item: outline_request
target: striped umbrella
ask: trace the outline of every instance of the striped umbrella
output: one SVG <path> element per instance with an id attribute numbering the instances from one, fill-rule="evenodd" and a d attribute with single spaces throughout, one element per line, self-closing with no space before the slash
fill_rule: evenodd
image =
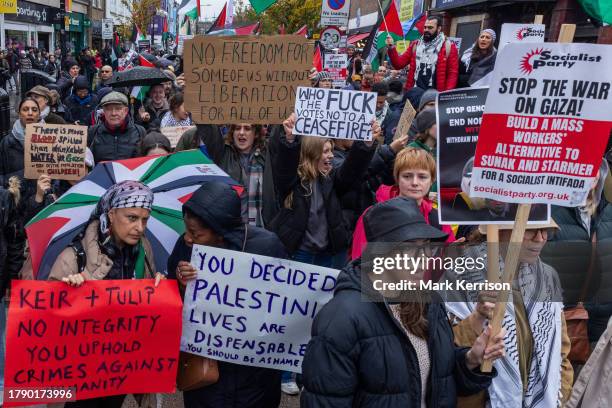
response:
<path id="1" fill-rule="evenodd" d="M 221 180 L 229 184 L 237 185 L 232 179 L 210 160 L 203 150 L 188 150 L 169 155 L 148 157 L 100 163 L 80 182 L 71 188 L 54 203 L 47 207 L 28 223 L 26 227 L 35 279 L 46 280 L 55 261 L 59 255 L 85 227 L 100 198 L 109 187 L 116 183 L 126 180 L 137 180 L 149 186 L 154 193 L 154 201 L 151 216 L 148 222 L 146 234 L 153 248 L 153 254 L 157 271 L 165 271 L 167 259 L 178 239 L 184 230 L 182 218 L 182 205 L 205 180 Z"/>

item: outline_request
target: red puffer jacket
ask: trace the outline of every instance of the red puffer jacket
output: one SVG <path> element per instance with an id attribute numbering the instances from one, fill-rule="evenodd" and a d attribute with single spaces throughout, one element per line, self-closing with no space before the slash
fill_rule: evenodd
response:
<path id="1" fill-rule="evenodd" d="M 441 92 L 456 88 L 458 79 L 459 61 L 458 52 L 456 46 L 447 39 L 439 52 L 436 67 L 436 89 Z M 414 62 L 416 59 L 416 51 L 417 41 L 412 41 L 407 51 L 399 55 L 395 46 L 388 49 L 388 55 L 394 68 L 399 70 L 410 64 L 405 87 L 406 90 L 413 88 L 416 84 L 414 79 L 416 66 Z M 447 46 L 449 49 L 447 53 Z"/>

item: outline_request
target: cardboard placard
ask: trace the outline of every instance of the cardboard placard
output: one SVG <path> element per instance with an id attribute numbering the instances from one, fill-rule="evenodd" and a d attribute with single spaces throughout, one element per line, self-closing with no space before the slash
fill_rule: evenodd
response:
<path id="1" fill-rule="evenodd" d="M 479 136 L 472 175 L 470 196 L 509 202 L 529 204 L 542 203 L 573 207 L 583 205 L 600 168 L 605 147 L 612 128 L 612 71 L 606 68 L 612 64 L 612 48 L 606 45 L 545 43 L 540 45 L 524 44 L 509 44 L 498 57 Z"/>
<path id="2" fill-rule="evenodd" d="M 172 280 L 161 281 L 158 287 L 150 280 L 108 280 L 86 281 L 81 287 L 73 288 L 62 282 L 28 281 L 13 280 L 8 315 L 5 378 L 5 389 L 34 388 L 73 387 L 77 400 L 106 396 L 134 393 L 174 392 L 175 388 L 181 329 L 181 300 L 176 281 Z M 5 392 L 4 406 L 30 405 L 41 401 L 10 403 Z"/>
<path id="3" fill-rule="evenodd" d="M 517 204 L 512 204 L 473 198 L 469 196 L 473 163 L 483 113 L 487 97 L 488 88 L 475 88 L 471 87 L 443 92 L 438 95 L 437 104 L 437 150 L 438 198 L 438 211 L 440 224 L 482 225 L 495 224 L 513 224 L 517 210 Z M 532 206 L 529 221 L 533 223 L 548 223 L 550 216 L 550 206 L 542 204 Z"/>
<path id="4" fill-rule="evenodd" d="M 405 105 L 401 115 L 394 135 L 394 140 L 399 138 L 403 135 L 408 134 L 409 130 L 414 119 L 416 115 L 416 112 L 413 107 L 411 103 L 407 101 Z"/>
<path id="5" fill-rule="evenodd" d="M 299 87 L 295 104 L 296 122 L 293 130 L 294 134 L 353 140 L 368 141 L 372 139 L 371 125 L 375 117 L 377 94 L 372 92 L 327 89 L 319 88 Z"/>
<path id="6" fill-rule="evenodd" d="M 309 71 L 312 65 L 314 44 L 302 36 L 288 35 L 276 36 L 199 36 L 185 42 L 184 58 L 186 87 L 185 92 L 185 104 L 195 122 L 201 124 L 235 124 L 239 123 L 262 124 L 280 124 L 291 114 L 294 104 L 297 87 L 309 85 Z"/>
<path id="7" fill-rule="evenodd" d="M 263 367 L 301 373 L 301 363 L 309 340 L 312 322 L 318 311 L 331 299 L 339 271 L 293 261 L 199 245 L 194 245 L 191 262 L 198 272 L 197 278 L 189 282 L 185 292 L 181 346 L 182 351 L 236 364 Z"/>
<path id="8" fill-rule="evenodd" d="M 87 174 L 85 162 L 87 143 L 87 126 L 42 124 L 27 124 L 26 129 L 24 151 L 24 177 L 30 179 L 37 179 L 43 173 L 54 179 L 63 180 L 79 180 Z"/>
<path id="9" fill-rule="evenodd" d="M 189 130 L 195 128 L 195 126 L 177 126 L 173 127 L 165 127 L 160 129 L 161 133 L 166 136 L 169 140 L 171 144 L 172 148 L 175 148 L 178 142 L 184 133 Z"/>

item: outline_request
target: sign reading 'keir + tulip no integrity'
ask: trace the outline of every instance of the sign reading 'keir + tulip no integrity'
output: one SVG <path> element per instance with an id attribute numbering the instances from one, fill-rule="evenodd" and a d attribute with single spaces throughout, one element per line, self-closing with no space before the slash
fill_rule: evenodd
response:
<path id="1" fill-rule="evenodd" d="M 223 37 L 203 36 L 194 38 L 185 42 L 184 51 L 185 77 L 186 81 L 185 100 L 186 108 L 191 112 L 194 122 L 202 124 L 227 124 L 240 123 L 263 124 L 279 124 L 290 115 L 293 109 L 297 86 L 308 86 L 314 47 L 313 43 L 300 36 L 231 36 Z"/>

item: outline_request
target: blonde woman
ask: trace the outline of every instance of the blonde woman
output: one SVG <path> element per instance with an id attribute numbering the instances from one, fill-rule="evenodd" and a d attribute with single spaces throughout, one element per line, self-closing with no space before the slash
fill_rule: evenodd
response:
<path id="1" fill-rule="evenodd" d="M 350 229 L 343 219 L 339 196 L 358 186 L 364 177 L 375 150 L 375 140 L 380 137 L 381 131 L 380 126 L 374 122 L 372 126 L 373 138 L 371 142 L 355 142 L 342 166 L 336 169 L 332 167 L 333 151 L 333 141 L 327 138 L 315 137 L 302 137 L 292 134 L 296 117 L 294 113 L 283 123 L 284 133 L 281 137 L 278 155 L 274 158 L 273 171 L 278 197 L 283 207 L 271 224 L 272 230 L 276 232 L 294 260 L 329 267 L 332 263 L 332 256 L 347 250 L 350 240 Z"/>

